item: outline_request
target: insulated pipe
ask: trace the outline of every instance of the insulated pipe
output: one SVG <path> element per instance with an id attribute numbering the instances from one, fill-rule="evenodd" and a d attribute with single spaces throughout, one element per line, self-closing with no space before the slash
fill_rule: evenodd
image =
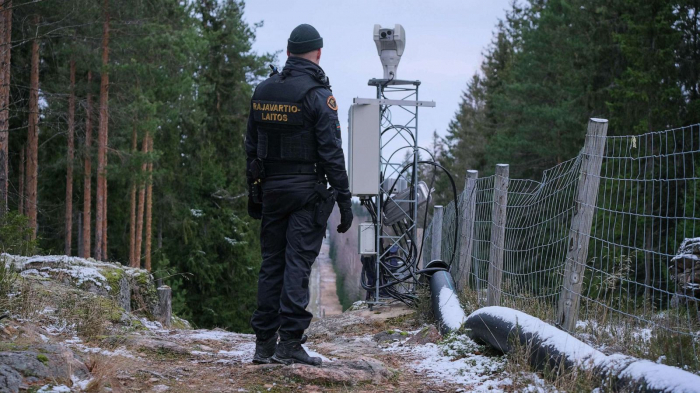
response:
<path id="1" fill-rule="evenodd" d="M 424 270 L 429 278 L 430 289 L 431 293 L 431 302 L 434 315 L 437 320 L 440 332 L 444 335 L 459 329 L 466 319 L 466 315 L 460 305 L 454 281 L 451 275 L 447 270 L 448 266 L 444 261 L 438 260 L 433 260 L 427 264 Z"/>
<path id="2" fill-rule="evenodd" d="M 694 374 L 678 368 L 619 354 L 615 354 L 608 356 L 586 344 L 567 333 L 532 316 L 510 308 L 493 306 L 482 308 L 469 315 L 464 324 L 471 337 L 476 340 L 487 344 L 504 353 L 510 353 L 516 348 L 513 344 L 517 343 L 530 352 L 529 362 L 539 370 L 548 366 L 552 369 L 576 367 L 591 371 L 601 379 L 605 388 L 614 390 L 627 389 L 642 392 L 698 392 L 700 385 L 700 377 Z"/>
<path id="3" fill-rule="evenodd" d="M 534 317 L 516 310 L 496 306 L 483 308 L 469 315 L 465 323 L 465 327 L 473 339 L 487 344 L 503 353 L 510 353 L 518 346 L 524 346 L 529 353 L 529 362 L 538 369 L 543 369 L 547 366 L 554 370 L 563 364 L 567 368 L 574 366 L 573 358 L 587 358 L 605 355 L 600 352 L 558 329 L 541 321 L 540 331 L 531 331 L 526 326 L 529 320 Z M 550 338 L 565 335 L 563 342 L 574 348 L 568 357 L 563 354 L 555 343 L 549 345 L 543 340 L 541 335 Z M 511 312 L 514 319 L 510 320 L 505 314 Z M 549 327 L 556 331 L 550 331 Z"/>

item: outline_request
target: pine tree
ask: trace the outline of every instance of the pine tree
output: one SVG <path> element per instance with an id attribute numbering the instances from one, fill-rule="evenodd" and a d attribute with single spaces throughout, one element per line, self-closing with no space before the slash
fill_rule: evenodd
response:
<path id="1" fill-rule="evenodd" d="M 83 258 L 88 258 L 91 254 L 91 220 L 92 212 L 91 207 L 92 193 L 91 189 L 92 177 L 92 159 L 91 155 L 92 133 L 92 96 L 91 91 L 92 73 L 89 69 L 87 76 L 87 87 L 85 123 L 85 138 L 84 161 L 83 199 L 83 220 L 82 242 Z"/>
<path id="2" fill-rule="evenodd" d="M 8 203 L 9 181 L 9 120 L 10 77 L 11 51 L 12 13 L 12 0 L 6 0 L 0 7 L 0 218 L 9 208 Z"/>
<path id="3" fill-rule="evenodd" d="M 146 213 L 145 222 L 145 240 L 144 263 L 144 267 L 147 271 L 151 271 L 152 268 L 151 263 L 151 252 L 152 230 L 152 200 L 153 188 L 152 179 L 153 163 L 150 159 L 147 165 L 146 194 L 146 202 L 145 215 Z M 151 136 L 148 140 L 148 152 L 152 154 L 153 148 L 153 139 Z"/>
<path id="4" fill-rule="evenodd" d="M 23 215 L 25 214 L 24 210 L 25 194 L 25 174 L 26 160 L 25 156 L 27 150 L 25 146 L 20 147 L 19 172 L 19 180 L 18 178 L 19 186 L 19 195 L 18 212 Z"/>
<path id="5" fill-rule="evenodd" d="M 136 245 L 136 192 L 137 184 L 135 179 L 131 179 L 130 200 L 130 239 L 129 266 L 133 267 L 137 266 L 136 259 L 137 261 L 135 243 Z M 132 157 L 136 156 L 137 150 L 137 135 L 136 126 L 134 123 L 132 130 L 132 149 L 131 147 Z"/>
<path id="6" fill-rule="evenodd" d="M 467 85 L 467 89 L 463 92 L 460 105 L 455 117 L 449 124 L 445 141 L 445 153 L 441 156 L 440 163 L 448 169 L 455 178 L 458 190 L 463 189 L 464 177 L 468 169 L 482 170 L 487 163 L 486 148 L 487 139 L 485 133 L 486 121 L 485 90 L 481 77 L 476 73 Z M 447 192 L 448 184 L 441 182 L 439 188 L 443 190 L 442 195 Z"/>
<path id="7" fill-rule="evenodd" d="M 96 211 L 95 230 L 95 258 L 100 259 L 104 259 L 106 251 L 104 248 L 106 236 L 105 232 L 107 217 L 107 203 L 106 199 L 107 195 L 106 189 L 107 185 L 107 158 L 106 153 L 108 141 L 109 113 L 108 102 L 109 98 L 109 50 L 110 28 L 110 19 L 109 0 L 103 0 L 103 30 L 102 45 L 101 49 L 102 53 L 102 64 L 100 88 L 99 109 L 98 144 L 98 151 Z"/>
<path id="8" fill-rule="evenodd" d="M 29 219 L 29 225 L 32 230 L 31 240 L 36 239 L 37 231 L 37 208 L 38 174 L 38 147 L 39 131 L 38 127 L 39 117 L 39 108 L 38 104 L 39 92 L 39 39 L 36 35 L 32 41 L 31 54 L 31 72 L 30 81 L 28 133 L 28 146 L 26 179 L 27 197 L 27 215 Z M 34 25 L 38 27 L 39 23 L 39 16 L 35 15 L 33 19 Z"/>
<path id="9" fill-rule="evenodd" d="M 140 171 L 140 175 L 136 218 L 136 232 L 134 254 L 134 263 L 131 267 L 140 267 L 141 265 L 143 234 L 144 213 L 145 207 L 145 191 L 146 193 L 145 178 L 147 169 L 147 165 L 146 161 L 143 161 Z M 147 130 L 142 142 L 142 151 L 144 158 L 148 153 L 148 144 L 149 134 Z"/>
<path id="10" fill-rule="evenodd" d="M 678 66 L 678 74 L 683 94 L 687 104 L 682 113 L 684 117 L 683 124 L 687 125 L 700 122 L 700 70 L 697 68 L 700 63 L 700 5 L 697 0 L 687 0 L 678 2 L 676 15 L 678 19 L 674 24 L 681 34 L 680 41 L 676 54 L 676 58 Z"/>
<path id="11" fill-rule="evenodd" d="M 72 206 L 73 194 L 73 172 L 74 150 L 75 118 L 75 81 L 76 67 L 75 60 L 71 59 L 70 64 L 70 86 L 68 114 L 68 123 L 67 127 L 68 136 L 67 159 L 66 188 L 66 201 L 65 224 L 65 255 L 71 255 L 72 231 L 72 224 L 73 210 Z"/>

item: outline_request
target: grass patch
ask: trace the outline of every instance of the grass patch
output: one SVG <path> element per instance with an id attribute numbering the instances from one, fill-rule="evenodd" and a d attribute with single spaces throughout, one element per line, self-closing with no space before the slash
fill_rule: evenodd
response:
<path id="1" fill-rule="evenodd" d="M 6 257 L 0 256 L 0 311 L 8 309 L 10 305 L 10 295 L 15 287 L 17 286 L 17 283 L 20 277 L 11 267 L 7 266 L 6 261 Z"/>
<path id="2" fill-rule="evenodd" d="M 514 391 L 525 391 L 528 387 L 542 385 L 542 382 L 546 381 L 559 391 L 576 392 L 592 391 L 597 388 L 601 391 L 612 391 L 612 386 L 606 386 L 601 379 L 590 370 L 583 370 L 575 367 L 567 369 L 563 364 L 555 364 L 546 358 L 543 364 L 534 364 L 535 354 L 531 341 L 525 344 L 521 343 L 516 335 L 512 335 L 510 339 L 512 351 L 505 356 L 507 360 L 505 370 L 511 377 L 513 383 L 508 389 Z"/>
<path id="3" fill-rule="evenodd" d="M 95 392 L 112 391 L 105 388 L 110 388 L 119 370 L 128 368 L 126 362 L 123 358 L 118 358 L 105 356 L 98 353 L 99 354 L 90 354 L 85 363 L 92 376 L 84 391 L 90 393 Z"/>
<path id="4" fill-rule="evenodd" d="M 419 287 L 416 293 L 416 297 L 415 304 L 416 311 L 413 315 L 414 321 L 415 324 L 420 325 L 427 323 L 434 320 L 434 314 L 432 309 L 432 305 L 429 288 L 425 287 Z"/>

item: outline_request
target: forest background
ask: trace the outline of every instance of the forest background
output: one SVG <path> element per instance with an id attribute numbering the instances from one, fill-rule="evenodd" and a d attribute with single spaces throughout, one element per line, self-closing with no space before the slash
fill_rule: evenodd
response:
<path id="1" fill-rule="evenodd" d="M 255 85 L 265 77 L 276 56 L 251 51 L 257 26 L 244 23 L 242 1 L 113 0 L 4 0 L 0 5 L 0 192 L 8 210 L 0 212 L 0 248 L 6 252 L 80 255 L 144 266 L 173 288 L 173 311 L 201 327 L 216 326 L 247 333 L 249 317 L 254 309 L 259 256 L 258 222 L 247 218 L 243 142 L 250 98 Z M 587 117 L 609 118 L 611 136 L 639 133 L 700 123 L 700 0 L 668 1 L 616 0 L 531 0 L 514 3 L 494 31 L 492 43 L 485 49 L 481 70 L 470 79 L 445 138 L 434 137 L 433 151 L 454 175 L 461 190 L 466 169 L 476 169 L 488 176 L 496 162 L 511 163 L 511 177 L 538 179 L 543 170 L 575 156 L 583 144 Z M 452 199 L 446 177 L 439 177 L 435 185 L 438 203 Z M 29 243 L 18 227 L 27 227 Z"/>

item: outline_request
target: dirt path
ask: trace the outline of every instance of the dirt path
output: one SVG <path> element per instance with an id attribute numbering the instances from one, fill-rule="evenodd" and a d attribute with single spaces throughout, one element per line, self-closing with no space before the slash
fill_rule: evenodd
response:
<path id="1" fill-rule="evenodd" d="M 105 336 L 86 343 L 69 331 L 63 333 L 27 322 L 11 321 L 0 330 L 0 362 L 25 371 L 30 362 L 35 369 L 22 382 L 23 390 L 60 393 L 85 391 L 121 393 L 132 392 L 155 393 L 226 392 L 274 393 L 291 392 L 326 392 L 341 393 L 400 392 L 405 393 L 523 391 L 542 392 L 553 391 L 535 376 L 526 376 L 525 384 L 513 382 L 514 375 L 504 372 L 505 358 L 483 354 L 485 349 L 464 336 L 454 336 L 442 340 L 435 326 L 418 324 L 411 310 L 399 304 L 345 312 L 314 321 L 308 331 L 310 341 L 304 346 L 314 356 L 321 356 L 324 360 L 322 368 L 303 365 L 282 366 L 278 364 L 254 365 L 251 360 L 255 345 L 255 336 L 218 330 L 169 330 L 142 319 L 144 327 L 138 330 Z M 66 370 L 66 359 L 70 359 L 67 370 L 56 378 L 45 370 Z M 18 388 L 6 390 L 0 377 L 0 391 L 19 392 Z"/>
<path id="2" fill-rule="evenodd" d="M 337 295 L 336 286 L 336 275 L 329 254 L 330 245 L 327 238 L 325 238 L 321 248 L 319 256 L 313 266 L 310 279 L 310 302 L 307 309 L 314 314 L 314 319 L 321 319 L 329 316 L 341 314 L 343 310 Z"/>
<path id="3" fill-rule="evenodd" d="M 309 338 L 305 346 L 313 356 L 323 356 L 323 367 L 300 365 L 255 365 L 251 362 L 255 347 L 255 336 L 219 330 L 191 330 L 187 321 L 173 318 L 174 329 L 167 329 L 142 315 L 125 312 L 110 298 L 86 292 L 83 284 L 63 281 L 65 271 L 73 272 L 76 278 L 89 279 L 93 289 L 112 284 L 97 269 L 115 270 L 114 265 L 60 256 L 25 260 L 24 281 L 13 293 L 12 309 L 18 312 L 0 320 L 0 392 L 138 392 L 146 393 L 235 392 L 343 392 L 430 392 L 549 391 L 536 376 L 507 372 L 505 366 L 506 358 L 492 354 L 465 335 L 442 337 L 433 325 L 424 325 L 426 319 L 400 303 L 376 306 L 371 310 L 362 305 L 342 313 L 335 288 L 336 278 L 329 256 L 329 244 L 324 243 L 311 279 L 312 309 L 318 316 L 306 332 Z M 61 267 L 59 280 L 45 273 L 46 268 L 57 272 L 56 265 Z M 35 263 L 50 264 L 37 270 Z M 144 274 L 134 269 L 128 274 Z M 236 307 L 235 299 L 231 299 L 231 306 Z"/>

